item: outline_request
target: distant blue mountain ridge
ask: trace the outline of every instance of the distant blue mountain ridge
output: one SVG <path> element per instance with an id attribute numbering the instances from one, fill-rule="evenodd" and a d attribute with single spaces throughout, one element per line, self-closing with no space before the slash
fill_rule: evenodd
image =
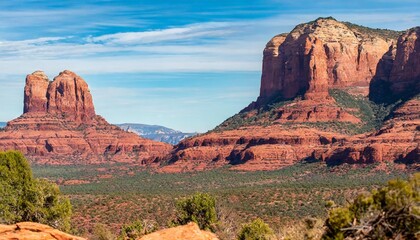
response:
<path id="1" fill-rule="evenodd" d="M 142 137 L 153 140 L 157 141 L 164 142 L 174 145 L 178 144 L 181 141 L 186 138 L 194 136 L 199 133 L 186 133 L 165 127 L 157 125 L 152 125 L 132 123 L 126 123 L 122 124 L 114 124 L 118 126 L 123 130 L 135 133 Z M 0 122 L 0 129 L 6 126 L 8 122 Z"/>
<path id="2" fill-rule="evenodd" d="M 180 131 L 157 125 L 152 125 L 132 123 L 124 123 L 122 124 L 114 124 L 117 126 L 126 131 L 132 132 L 137 134 L 142 137 L 157 141 L 164 142 L 175 145 L 184 139 L 190 137 L 197 135 L 199 133 L 185 133 Z"/>

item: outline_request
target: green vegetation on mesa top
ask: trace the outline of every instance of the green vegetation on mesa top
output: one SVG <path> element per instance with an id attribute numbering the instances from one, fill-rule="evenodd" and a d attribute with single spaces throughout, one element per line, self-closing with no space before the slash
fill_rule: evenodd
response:
<path id="1" fill-rule="evenodd" d="M 382 38 L 388 40 L 397 40 L 398 38 L 405 31 L 397 31 L 388 29 L 372 28 L 363 26 L 348 22 L 340 22 L 342 23 L 352 30 L 372 37 L 377 37 Z M 339 21 L 333 17 L 329 16 L 330 17 L 320 17 L 312 21 L 305 23 L 300 24 L 295 27 L 295 29 L 301 28 L 303 26 L 307 24 L 311 24 L 321 19 L 332 20 Z"/>
<path id="2" fill-rule="evenodd" d="M 354 115 L 362 120 L 362 124 L 347 124 L 347 128 L 343 128 L 343 132 L 349 134 L 358 134 L 371 131 L 377 129 L 381 127 L 383 123 L 391 113 L 392 110 L 398 103 L 388 105 L 382 104 L 377 104 L 371 101 L 367 97 L 361 96 L 351 95 L 345 91 L 337 89 L 330 89 L 329 93 L 335 100 L 339 106 L 348 109 L 354 109 Z"/>
<path id="3" fill-rule="evenodd" d="M 291 103 L 296 102 L 302 100 L 301 96 L 296 97 L 295 99 L 289 100 L 285 100 L 280 96 L 275 96 L 271 98 L 273 99 L 268 100 L 266 104 L 258 109 L 254 110 L 257 112 L 253 115 L 248 117 L 249 111 L 243 111 L 227 119 L 213 130 L 217 132 L 222 131 L 238 129 L 238 128 L 252 125 L 267 126 L 271 125 L 276 118 L 277 115 L 276 112 L 277 109 Z"/>
<path id="4" fill-rule="evenodd" d="M 371 101 L 366 97 L 358 95 L 354 95 L 350 94 L 344 90 L 338 89 L 330 89 L 329 92 L 330 96 L 333 97 L 337 105 L 362 120 L 362 123 L 358 124 L 337 121 L 319 122 L 311 122 L 295 123 L 291 122 L 281 123 L 285 128 L 295 128 L 299 126 L 306 126 L 328 131 L 334 131 L 350 135 L 363 133 L 375 130 L 380 128 L 385 120 L 389 117 L 393 109 L 399 102 L 387 105 L 385 104 L 377 104 Z M 254 111 L 256 112 L 249 117 L 249 112 L 241 112 L 231 117 L 215 128 L 213 131 L 223 131 L 236 129 L 242 127 L 254 125 L 265 126 L 271 125 L 276 119 L 276 110 L 281 107 L 302 100 L 300 96 L 292 100 L 281 100 L 281 98 L 274 99 L 264 106 Z"/>
<path id="5" fill-rule="evenodd" d="M 387 29 L 371 28 L 355 24 L 348 22 L 343 22 L 345 25 L 354 31 L 357 31 L 363 34 L 366 34 L 370 36 L 378 37 L 390 40 L 390 39 L 397 40 L 398 38 L 405 31 L 398 31 Z"/>

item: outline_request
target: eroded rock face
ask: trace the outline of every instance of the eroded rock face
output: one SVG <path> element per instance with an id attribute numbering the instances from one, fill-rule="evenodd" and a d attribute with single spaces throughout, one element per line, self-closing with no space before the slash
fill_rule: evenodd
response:
<path id="1" fill-rule="evenodd" d="M 172 172 L 202 170 L 217 168 L 228 164 L 234 165 L 233 169 L 250 171 L 279 169 L 285 166 L 291 165 L 301 160 L 326 151 L 334 143 L 338 141 L 342 141 L 345 136 L 340 134 L 321 131 L 307 127 L 295 128 L 288 128 L 278 124 L 269 126 L 252 126 L 221 132 L 214 132 L 185 140 L 176 146 L 172 154 L 171 164 L 163 167 L 159 171 L 168 172 Z"/>
<path id="2" fill-rule="evenodd" d="M 11 225 L 4 225 L 0 224 L 0 239 L 7 240 L 87 240 L 83 238 L 70 235 L 43 224 L 36 223 L 30 222 L 21 222 L 23 223 L 18 223 Z"/>
<path id="3" fill-rule="evenodd" d="M 346 141 L 335 144 L 333 144 L 329 150 L 323 153 L 323 159 L 329 164 L 354 163 L 371 163 L 387 161 L 391 161 L 409 164 L 420 164 L 420 99 L 413 99 L 406 102 L 394 111 L 393 118 L 385 122 L 382 128 L 374 132 L 359 136 L 347 137 Z"/>
<path id="4" fill-rule="evenodd" d="M 293 98 L 300 94 L 305 95 L 305 99 L 322 100 L 328 97 L 328 88 L 361 87 L 367 89 L 370 81 L 376 71 L 377 63 L 388 49 L 393 41 L 364 33 L 355 28 L 351 28 L 342 23 L 330 18 L 320 18 L 313 22 L 299 25 L 285 37 L 281 35 L 274 38 L 268 43 L 264 52 L 264 57 L 260 96 L 257 102 L 263 102 L 275 95 L 279 95 L 286 99 Z"/>
<path id="5" fill-rule="evenodd" d="M 80 77 L 71 71 L 65 70 L 55 77 L 53 82 L 51 82 L 48 88 L 47 97 L 48 101 L 47 106 L 47 113 L 54 115 L 59 115 L 64 114 L 68 118 L 70 118 L 75 121 L 85 123 L 91 121 L 96 116 L 91 93 L 86 82 Z"/>
<path id="6" fill-rule="evenodd" d="M 27 75 L 24 96 L 24 113 L 48 113 L 52 115 L 61 115 L 76 122 L 83 123 L 91 122 L 96 115 L 91 94 L 87 84 L 83 79 L 74 73 L 68 70 L 65 70 L 56 77 L 55 76 L 54 81 L 50 81 L 43 71 L 37 71 L 31 74 Z"/>
<path id="7" fill-rule="evenodd" d="M 73 72 L 66 70 L 61 73 L 51 83 L 42 72 L 38 71 L 27 76 L 24 101 L 25 109 L 24 114 L 8 123 L 4 130 L 0 132 L 0 150 L 18 150 L 22 152 L 33 162 L 40 164 L 84 164 L 110 162 L 126 162 L 142 164 L 146 164 L 158 157 L 166 154 L 172 149 L 171 145 L 142 138 L 135 134 L 124 131 L 117 127 L 108 123 L 104 118 L 95 114 L 92 98 L 87 83 Z"/>
<path id="8" fill-rule="evenodd" d="M 277 85 L 280 84 L 280 81 L 273 81 L 280 78 L 280 68 L 279 47 L 285 40 L 288 34 L 281 34 L 274 37 L 267 43 L 265 48 L 263 52 L 263 61 L 261 81 L 264 84 L 261 84 L 260 93 L 261 96 L 271 96 L 275 94 L 277 89 L 281 87 Z"/>
<path id="9" fill-rule="evenodd" d="M 415 28 L 411 29 L 401 36 L 398 40 L 396 55 L 392 70 L 390 74 L 391 90 L 395 95 L 403 95 L 407 93 L 411 95 L 420 92 L 420 26 Z"/>
<path id="10" fill-rule="evenodd" d="M 400 99 L 407 99 L 419 93 L 420 91 L 420 27 L 416 27 L 409 30 L 399 37 L 397 44 L 386 53 L 382 58 L 380 62 L 375 76 L 370 87 L 370 99 L 377 102 L 391 102 Z"/>
<path id="11" fill-rule="evenodd" d="M 162 230 L 143 236 L 138 240 L 180 240 L 178 239 L 187 240 L 218 240 L 218 237 L 214 234 L 210 232 L 204 231 L 199 229 L 198 224 L 191 222 L 189 224 Z"/>
<path id="12" fill-rule="evenodd" d="M 24 113 L 31 112 L 47 112 L 47 92 L 49 84 L 49 80 L 45 73 L 41 71 L 37 71 L 33 73 L 26 76 L 26 83 L 24 91 Z"/>

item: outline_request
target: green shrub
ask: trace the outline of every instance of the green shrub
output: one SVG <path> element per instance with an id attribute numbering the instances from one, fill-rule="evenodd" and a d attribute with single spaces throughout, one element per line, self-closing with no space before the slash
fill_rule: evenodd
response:
<path id="1" fill-rule="evenodd" d="M 46 224 L 58 229 L 66 231 L 70 229 L 71 206 L 69 199 L 61 196 L 60 191 L 57 185 L 42 179 L 37 179 L 33 178 L 32 172 L 28 162 L 21 153 L 14 151 L 0 152 L 0 223 L 10 224 L 23 221 L 31 221 Z"/>
<path id="2" fill-rule="evenodd" d="M 209 230 L 214 230 L 214 226 L 217 222 L 216 201 L 214 197 L 208 194 L 204 193 L 196 193 L 190 197 L 180 200 L 176 203 L 177 215 L 176 224 L 183 225 L 188 223 L 193 222 L 197 223 L 200 229 Z"/>
<path id="3" fill-rule="evenodd" d="M 326 222 L 326 231 L 322 239 L 343 239 L 348 237 L 359 239 L 415 239 L 419 237 L 420 225 L 420 173 L 416 173 L 409 181 L 397 180 L 388 181 L 388 185 L 377 190 L 373 190 L 370 194 L 358 196 L 352 203 L 345 207 L 332 209 Z"/>
<path id="4" fill-rule="evenodd" d="M 127 240 L 136 239 L 142 236 L 153 232 L 157 230 L 157 225 L 155 222 L 147 221 L 143 221 L 137 220 L 130 224 L 124 225 L 121 231 L 121 233 L 118 239 Z"/>
<path id="5" fill-rule="evenodd" d="M 244 225 L 238 234 L 238 240 L 267 240 L 274 239 L 274 233 L 272 229 L 262 220 L 261 219 L 257 219 L 249 223 Z"/>
<path id="6" fill-rule="evenodd" d="M 115 240 L 116 238 L 114 234 L 110 231 L 107 225 L 102 224 L 98 223 L 100 224 L 96 224 L 93 229 L 93 235 L 95 235 L 91 238 L 94 240 Z"/>

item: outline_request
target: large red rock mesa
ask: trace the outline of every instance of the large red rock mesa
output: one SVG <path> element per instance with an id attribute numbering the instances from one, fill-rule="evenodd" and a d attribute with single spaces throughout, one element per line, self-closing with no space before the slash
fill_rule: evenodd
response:
<path id="1" fill-rule="evenodd" d="M 133 133 L 126 132 L 115 126 L 110 124 L 100 116 L 96 115 L 91 94 L 87 84 L 81 77 L 66 69 L 51 81 L 42 71 L 37 71 L 27 76 L 24 94 L 24 113 L 19 117 L 9 122 L 0 135 L 0 150 L 9 150 L 13 149 L 21 151 L 33 162 L 43 164 L 99 163 L 108 161 L 121 162 L 146 163 L 157 157 L 165 154 L 171 149 L 170 145 L 141 138 Z"/>
<path id="2" fill-rule="evenodd" d="M 338 21 L 332 18 L 320 18 L 314 21 L 296 26 L 289 34 L 278 35 L 268 42 L 264 51 L 263 65 L 259 102 L 265 102 L 268 98 L 278 95 L 285 99 L 290 99 L 302 94 L 308 99 L 323 100 L 328 97 L 328 88 L 336 88 L 355 87 L 364 89 L 366 94 L 370 82 L 376 71 L 377 63 L 388 50 L 394 40 L 380 35 L 367 33 L 361 29 Z"/>
<path id="3" fill-rule="evenodd" d="M 274 170 L 304 160 L 322 160 L 329 164 L 352 163 L 368 163 L 384 161 L 391 161 L 407 163 L 420 163 L 419 137 L 420 123 L 420 99 L 411 97 L 398 104 L 379 130 L 358 135 L 351 135 L 340 133 L 339 129 L 324 128 L 325 124 L 334 123 L 340 128 L 347 126 L 363 126 L 365 119 L 352 107 L 344 107 L 335 101 L 329 92 L 334 89 L 347 92 L 358 98 L 364 97 L 376 91 L 380 96 L 389 96 L 386 91 L 399 95 L 408 91 L 413 96 L 419 93 L 420 49 L 418 45 L 419 28 L 412 29 L 398 37 L 398 31 L 371 29 L 347 23 L 339 22 L 331 18 L 320 18 L 314 21 L 296 26 L 290 33 L 277 35 L 268 42 L 264 50 L 260 95 L 256 101 L 209 133 L 187 139 L 178 144 L 167 158 L 169 164 L 162 167 L 161 171 L 169 172 L 203 170 L 229 165 L 238 170 Z M 385 79 L 388 90 L 378 87 L 372 87 L 371 79 Z M 287 101 L 277 105 L 278 99 Z M 270 104 L 271 110 L 263 110 Z"/>

